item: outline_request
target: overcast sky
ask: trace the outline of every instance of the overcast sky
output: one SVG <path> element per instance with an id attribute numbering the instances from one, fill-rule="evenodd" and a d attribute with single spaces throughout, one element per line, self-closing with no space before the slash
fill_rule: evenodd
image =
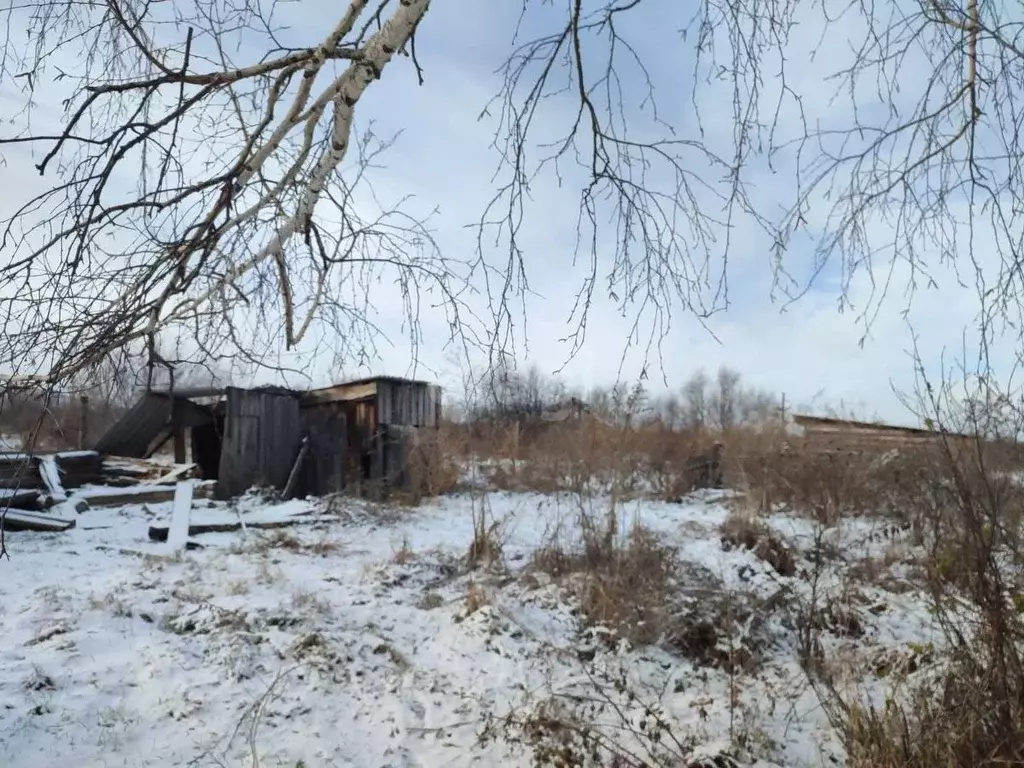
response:
<path id="1" fill-rule="evenodd" d="M 526 300 L 526 345 L 520 345 L 517 363 L 552 373 L 565 365 L 560 377 L 574 388 L 635 380 L 646 364 L 650 389 L 677 388 L 697 367 L 712 371 L 723 363 L 741 371 L 749 384 L 786 396 L 788 402 L 820 408 L 841 403 L 861 416 L 913 422 L 892 390 L 912 387 L 912 327 L 926 363 L 934 367 L 942 355 L 960 355 L 965 328 L 971 340 L 978 307 L 973 279 L 960 279 L 948 268 L 936 268 L 931 286 L 919 285 L 911 306 L 901 289 L 909 276 L 898 268 L 892 280 L 897 287 L 866 329 L 858 313 L 868 306 L 873 276 L 861 271 L 846 289 L 854 310 L 839 311 L 840 273 L 835 266 L 825 269 L 809 293 L 791 305 L 772 300 L 772 241 L 747 220 L 738 222 L 731 233 L 728 310 L 706 321 L 707 329 L 681 304 L 672 307 L 671 325 L 661 343 L 661 356 L 630 339 L 635 316 L 622 316 L 600 289 L 590 312 L 586 342 L 568 364 L 567 324 L 586 266 L 573 265 L 581 175 L 569 172 L 561 187 L 552 172 L 533 180 L 523 231 L 524 257 L 533 294 Z M 417 48 L 426 83 L 419 87 L 409 59 L 398 57 L 358 105 L 357 120 L 363 128 L 371 118 L 379 135 L 402 133 L 372 176 L 378 196 L 389 200 L 412 196 L 408 210 L 427 216 L 443 253 L 469 259 L 477 246 L 473 228 L 495 188 L 494 119 L 479 116 L 502 82 L 497 71 L 508 54 L 519 2 L 433 3 L 417 36 Z M 661 115 L 682 136 L 696 136 L 698 127 L 691 102 L 692 45 L 678 34 L 686 16 L 669 0 L 635 15 L 629 29 L 655 82 Z M 789 81 L 803 96 L 811 118 L 849 125 L 852 118 L 847 101 L 827 102 L 835 86 L 824 84 L 821 75 L 838 67 L 838 60 L 810 62 L 808 51 L 818 35 L 810 18 L 792 53 L 808 62 Z M 424 338 L 418 354 L 417 374 L 455 387 L 460 375 L 452 349 L 442 349 L 447 333 L 442 312 L 422 307 Z M 393 345 L 382 345 L 372 372 L 409 374 L 412 354 L 399 326 L 400 307 L 381 285 L 377 319 L 388 332 Z M 702 124 L 707 141 L 727 150 L 732 130 L 730 92 L 714 84 L 701 92 Z M 291 40 L 315 41 L 338 11 L 336 2 L 304 0 L 287 5 Z M 773 173 L 762 164 L 751 176 L 754 198 L 765 206 L 791 198 L 794 184 L 784 165 Z M 538 139 L 556 138 L 572 118 L 576 104 L 570 93 L 551 101 L 538 117 Z M 809 275 L 811 252 L 808 238 L 797 241 L 785 255 L 787 264 L 799 279 Z M 524 39 L 549 30 L 562 5 L 551 11 L 539 6 L 527 15 Z M 29 152 L 5 151 L 4 179 L 28 177 Z M 630 115 L 638 115 L 642 84 L 635 70 L 622 73 Z M 300 361 L 317 384 L 339 373 L 335 367 L 317 359 Z M 0 189 L 0 207 L 5 213 L 24 196 L 25 188 L 5 183 Z M 797 132 L 796 115 L 782 114 L 782 134 Z M 838 56 L 846 41 L 840 35 L 829 43 Z M 370 372 L 352 365 L 342 372 L 355 376 Z M 639 326 L 648 333 L 652 317 L 643 315 Z M 7 104 L 18 98 L 8 89 L 2 95 Z M 885 241 L 885 228 L 868 235 Z M 702 204 L 719 205 L 710 195 Z M 502 251 L 487 254 L 500 262 Z"/>

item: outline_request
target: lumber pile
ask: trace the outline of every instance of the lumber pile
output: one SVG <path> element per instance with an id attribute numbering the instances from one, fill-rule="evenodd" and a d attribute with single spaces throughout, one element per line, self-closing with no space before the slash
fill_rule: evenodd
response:
<path id="1" fill-rule="evenodd" d="M 100 475 L 104 485 L 125 487 L 148 482 L 170 482 L 191 478 L 195 473 L 195 464 L 178 465 L 150 460 L 111 456 L 103 456 Z"/>
<path id="2" fill-rule="evenodd" d="M 0 453 L 0 488 L 9 489 L 23 489 L 27 488 L 38 489 L 43 487 L 42 478 L 39 471 L 40 462 L 38 456 L 18 452 L 14 453 Z"/>
<path id="3" fill-rule="evenodd" d="M 79 488 L 85 485 L 95 484 L 103 482 L 103 461 L 97 452 L 89 450 L 59 452 L 54 455 L 60 472 L 62 486 L 66 489 L 72 489 Z"/>
<path id="4" fill-rule="evenodd" d="M 103 481 L 102 464 L 99 454 L 93 451 L 70 451 L 50 454 L 0 453 L 0 489 L 30 489 L 47 490 L 53 493 L 55 487 L 71 489 Z"/>

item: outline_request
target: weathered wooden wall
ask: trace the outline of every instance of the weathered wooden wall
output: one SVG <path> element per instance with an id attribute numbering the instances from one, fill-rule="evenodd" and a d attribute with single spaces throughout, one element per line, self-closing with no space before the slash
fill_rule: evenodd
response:
<path id="1" fill-rule="evenodd" d="M 391 379 L 380 379 L 377 384 L 377 425 L 397 425 L 417 427 L 437 427 L 440 421 L 441 391 L 440 387 L 422 382 Z"/>
<path id="2" fill-rule="evenodd" d="M 218 497 L 225 498 L 239 495 L 251 487 L 259 485 L 283 489 L 296 458 L 302 437 L 299 394 L 283 390 L 269 389 L 248 390 L 229 388 L 227 394 L 225 423 L 217 490 Z"/>
<path id="3" fill-rule="evenodd" d="M 410 489 L 415 479 L 410 471 L 409 461 L 416 444 L 419 433 L 418 427 L 399 425 L 386 425 L 382 427 L 381 438 L 381 475 L 390 487 Z"/>
<path id="4" fill-rule="evenodd" d="M 343 491 L 347 486 L 349 452 L 347 418 L 343 404 L 330 403 L 302 408 L 302 427 L 310 442 L 306 463 L 302 492 L 313 495 L 324 495 Z"/>
<path id="5" fill-rule="evenodd" d="M 893 450 L 905 451 L 938 447 L 941 439 L 939 434 L 926 430 L 900 427 L 804 417 L 797 416 L 793 420 L 799 428 L 799 441 L 803 449 L 816 452 L 885 452 Z M 974 445 L 974 438 L 964 435 L 952 435 L 948 437 L 955 451 Z"/>
<path id="6" fill-rule="evenodd" d="M 303 412 L 311 425 L 316 419 L 313 414 L 330 414 L 334 421 L 324 429 L 318 443 L 325 447 L 311 446 L 313 461 L 325 461 L 324 468 L 307 470 L 317 476 L 307 475 L 308 493 L 328 493 L 320 478 L 335 476 L 328 486 L 340 490 L 336 475 L 341 461 L 345 463 L 344 488 L 354 490 L 367 484 L 403 485 L 408 475 L 406 468 L 410 447 L 418 428 L 434 429 L 440 425 L 442 388 L 425 382 L 385 377 L 343 383 L 306 393 L 302 397 Z M 338 454 L 339 446 L 326 447 L 332 433 L 338 435 L 348 452 L 343 458 Z M 324 458 L 315 458 L 322 453 Z"/>

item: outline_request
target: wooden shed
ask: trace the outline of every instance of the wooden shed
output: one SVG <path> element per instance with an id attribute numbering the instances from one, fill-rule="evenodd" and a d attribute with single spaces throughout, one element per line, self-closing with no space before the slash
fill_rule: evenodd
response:
<path id="1" fill-rule="evenodd" d="M 402 487 L 410 481 L 407 462 L 420 430 L 437 428 L 440 420 L 441 388 L 425 382 L 386 377 L 361 380 L 305 392 L 276 387 L 195 389 L 145 393 L 133 408 L 96 443 L 98 453 L 146 459 L 173 439 L 176 462 L 184 462 L 189 451 L 202 479 L 217 480 L 217 497 L 231 498 L 254 486 L 270 487 L 293 494 L 323 495 L 345 491 L 359 491 L 371 484 Z"/>
<path id="2" fill-rule="evenodd" d="M 904 450 L 935 445 L 939 437 L 938 433 L 929 429 L 859 421 L 827 417 L 794 414 L 791 418 L 792 423 L 789 432 L 802 440 L 803 445 L 806 449 L 823 452 L 883 452 L 891 450 Z M 959 446 L 973 444 L 974 438 L 968 435 L 953 434 L 946 436 Z"/>
<path id="3" fill-rule="evenodd" d="M 304 420 L 309 426 L 312 453 L 320 455 L 315 471 L 332 487 L 367 482 L 401 487 L 408 484 L 408 459 L 421 429 L 437 429 L 441 418 L 441 387 L 425 382 L 392 377 L 378 377 L 349 382 L 304 393 L 302 403 Z M 340 445 L 329 437 L 338 430 L 343 430 L 348 438 Z M 339 472 L 344 472 L 344 478 L 336 477 Z"/>

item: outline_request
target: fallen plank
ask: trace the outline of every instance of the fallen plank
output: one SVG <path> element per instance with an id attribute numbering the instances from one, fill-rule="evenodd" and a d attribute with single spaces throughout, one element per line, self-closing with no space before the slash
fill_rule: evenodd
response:
<path id="1" fill-rule="evenodd" d="M 189 524 L 188 531 L 189 537 L 212 533 L 232 532 L 242 530 L 243 526 L 242 521 L 226 519 L 222 521 L 198 523 L 193 522 Z M 263 520 L 248 520 L 244 522 L 245 529 L 274 529 L 313 523 L 323 519 L 306 516 L 297 516 L 292 518 L 287 518 Z M 154 524 L 149 527 L 148 535 L 151 540 L 163 542 L 168 540 L 170 526 L 165 524 Z"/>
<path id="2" fill-rule="evenodd" d="M 107 488 L 103 487 L 82 489 L 76 493 L 75 497 L 86 499 L 91 507 L 99 507 L 118 506 L 127 504 L 156 503 L 171 501 L 175 498 L 175 486 L 134 485 L 126 488 Z M 215 483 L 211 480 L 209 483 L 193 484 L 193 497 L 206 499 L 211 497 Z"/>
<path id="3" fill-rule="evenodd" d="M 30 488 L 18 489 L 6 489 L 0 488 L 0 509 L 8 505 L 21 508 L 28 507 L 36 507 L 40 502 L 41 494 L 39 490 Z"/>
<path id="4" fill-rule="evenodd" d="M 0 510 L 0 526 L 6 531 L 62 532 L 75 527 L 76 520 L 58 517 L 42 513 L 16 509 Z"/>
<path id="5" fill-rule="evenodd" d="M 67 495 L 62 485 L 59 466 L 56 457 L 52 455 L 45 455 L 40 458 L 39 470 L 41 478 L 46 489 L 51 498 L 56 502 L 62 502 L 67 499 Z"/>
<path id="6" fill-rule="evenodd" d="M 185 548 L 189 534 L 189 525 L 191 513 L 193 492 L 193 486 L 187 482 L 179 482 L 176 486 L 170 527 L 167 541 L 171 550 L 177 551 Z"/>

